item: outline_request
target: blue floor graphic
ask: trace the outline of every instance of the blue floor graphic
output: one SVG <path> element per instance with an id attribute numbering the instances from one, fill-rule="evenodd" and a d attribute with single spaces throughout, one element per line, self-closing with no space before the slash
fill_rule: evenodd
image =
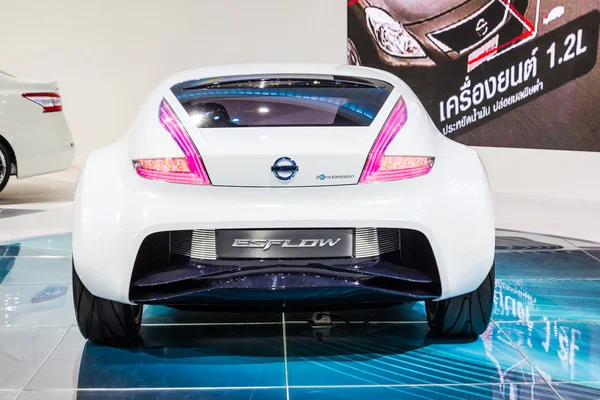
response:
<path id="1" fill-rule="evenodd" d="M 414 303 L 381 310 L 362 310 L 336 313 L 353 323 L 318 330 L 307 325 L 307 313 L 211 313 L 179 310 L 158 306 L 144 308 L 141 346 L 121 349 L 86 343 L 77 329 L 72 303 L 70 235 L 56 235 L 0 245 L 0 399 L 251 399 L 460 399 L 600 399 L 600 245 L 542 236 L 499 231 L 497 236 L 496 281 L 493 323 L 477 341 L 440 341 L 429 336 L 423 303 Z M 358 322 L 373 319 L 366 325 Z"/>

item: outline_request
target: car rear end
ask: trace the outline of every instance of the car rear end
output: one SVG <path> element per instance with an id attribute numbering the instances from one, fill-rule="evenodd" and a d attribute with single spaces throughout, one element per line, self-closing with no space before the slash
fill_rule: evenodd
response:
<path id="1" fill-rule="evenodd" d="M 0 134 L 8 144 L 14 157 L 13 161 L 17 168 L 13 173 L 22 178 L 64 170 L 69 167 L 73 159 L 75 150 L 72 135 L 68 126 L 63 112 L 62 101 L 56 82 L 42 82 L 17 78 L 0 72 L 0 92 L 3 96 L 3 101 L 0 107 L 2 114 L 0 121 Z"/>
<path id="2" fill-rule="evenodd" d="M 96 296 L 125 303 L 146 304 L 262 305 L 313 307 L 393 303 L 441 298 L 474 290 L 483 280 L 493 263 L 493 211 L 487 178 L 476 153 L 447 139 L 437 131 L 419 101 L 405 84 L 389 74 L 365 68 L 326 66 L 276 66 L 264 65 L 198 70 L 176 75 L 163 82 L 147 100 L 126 138 L 91 155 L 83 169 L 76 192 L 73 240 L 75 269 L 85 286 Z"/>

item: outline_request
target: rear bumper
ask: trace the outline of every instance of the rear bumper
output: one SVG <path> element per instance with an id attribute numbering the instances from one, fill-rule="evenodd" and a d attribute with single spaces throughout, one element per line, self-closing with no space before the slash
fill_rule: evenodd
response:
<path id="1" fill-rule="evenodd" d="M 492 265 L 494 254 L 494 221 L 492 200 L 486 174 L 477 155 L 465 147 L 455 146 L 451 157 L 436 157 L 436 165 L 428 176 L 392 183 L 306 188 L 239 188 L 181 185 L 146 180 L 137 176 L 126 156 L 125 143 L 121 142 L 92 154 L 81 173 L 75 197 L 74 212 L 73 245 L 75 268 L 83 283 L 96 296 L 122 302 L 142 299 L 130 298 L 133 270 L 140 247 L 145 238 L 156 232 L 195 229 L 250 229 L 372 227 L 409 229 L 421 232 L 429 241 L 438 268 L 441 293 L 438 298 L 452 297 L 475 290 L 484 279 Z M 299 286 L 311 288 L 310 282 L 306 279 Z M 320 287 L 337 287 L 333 284 Z M 241 291 L 247 288 L 230 288 Z"/>
<path id="2" fill-rule="evenodd" d="M 17 161 L 17 178 L 25 178 L 60 171 L 68 169 L 74 159 L 75 151 L 75 145 L 63 112 L 45 113 L 40 115 L 39 110 L 35 109 L 36 113 L 32 118 L 28 128 L 16 131 L 10 142 L 15 152 Z"/>
<path id="3" fill-rule="evenodd" d="M 29 154 L 25 154 L 20 157 L 17 154 L 18 160 L 18 178 L 23 178 L 46 174 L 66 170 L 71 166 L 75 153 L 75 148 L 74 143 L 69 143 L 68 145 L 49 149 L 41 153 Z"/>

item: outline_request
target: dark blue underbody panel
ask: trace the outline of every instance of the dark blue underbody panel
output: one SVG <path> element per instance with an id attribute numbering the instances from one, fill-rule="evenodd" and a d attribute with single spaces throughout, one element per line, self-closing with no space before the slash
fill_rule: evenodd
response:
<path id="1" fill-rule="evenodd" d="M 165 269 L 139 277 L 132 283 L 130 297 L 133 302 L 148 304 L 240 304 L 241 299 L 251 302 L 268 302 L 274 305 L 284 306 L 308 304 L 318 305 L 339 304 L 397 303 L 430 299 L 439 296 L 439 284 L 431 277 L 416 269 L 400 265 L 382 257 L 374 257 L 366 259 L 292 260 L 230 260 L 208 261 L 189 260 L 176 263 Z"/>

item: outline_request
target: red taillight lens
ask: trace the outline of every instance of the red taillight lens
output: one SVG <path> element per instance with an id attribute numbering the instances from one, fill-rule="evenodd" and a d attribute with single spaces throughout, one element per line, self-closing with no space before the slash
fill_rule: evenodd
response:
<path id="1" fill-rule="evenodd" d="M 60 96 L 58 93 L 46 92 L 41 92 L 39 93 L 23 93 L 22 96 L 35 103 L 39 105 L 43 108 L 43 113 L 57 112 L 62 111 L 62 101 Z"/>
<path id="2" fill-rule="evenodd" d="M 190 173 L 189 166 L 185 158 L 160 158 L 158 159 L 143 159 L 137 161 L 137 165 L 140 169 L 148 171 L 165 172 Z"/>
<path id="3" fill-rule="evenodd" d="M 157 159 L 143 159 L 134 161 L 134 165 L 138 174 L 139 175 L 145 178 L 179 183 L 200 184 L 197 176 L 191 172 L 188 164 L 186 158 L 159 158 Z"/>
<path id="4" fill-rule="evenodd" d="M 159 113 L 159 119 L 162 126 L 170 133 L 172 137 L 184 153 L 185 157 L 177 158 L 169 158 L 147 159 L 134 160 L 134 166 L 138 175 L 145 178 L 180 183 L 206 185 L 210 185 L 210 180 L 206 171 L 199 153 L 184 127 L 167 102 L 163 99 L 160 106 Z"/>
<path id="5" fill-rule="evenodd" d="M 407 111 L 406 104 L 403 98 L 400 98 L 390 114 L 373 145 L 368 157 L 360 179 L 360 183 L 381 182 L 398 180 L 412 178 L 429 173 L 433 165 L 434 158 L 430 157 L 414 156 L 388 156 L 384 155 L 387 148 L 406 122 L 407 118 Z"/>
<path id="6" fill-rule="evenodd" d="M 365 179 L 361 179 L 362 183 L 371 182 L 379 182 L 399 180 L 417 177 L 429 173 L 433 165 L 434 159 L 430 157 L 410 156 L 384 156 L 381 160 L 380 164 L 376 170 L 371 172 Z"/>

